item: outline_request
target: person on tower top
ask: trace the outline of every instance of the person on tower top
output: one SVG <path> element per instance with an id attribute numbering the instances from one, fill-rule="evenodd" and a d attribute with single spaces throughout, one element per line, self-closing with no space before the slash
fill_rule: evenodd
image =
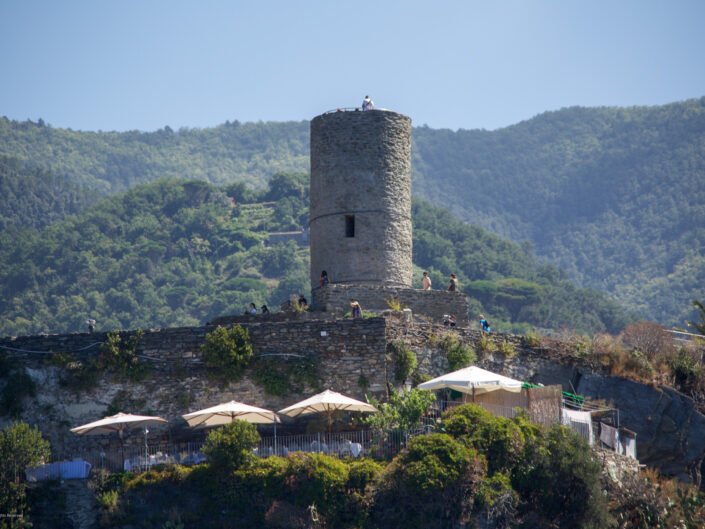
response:
<path id="1" fill-rule="evenodd" d="M 362 106 L 362 110 L 365 111 L 374 109 L 374 104 L 369 95 L 366 95 L 363 101 Z"/>

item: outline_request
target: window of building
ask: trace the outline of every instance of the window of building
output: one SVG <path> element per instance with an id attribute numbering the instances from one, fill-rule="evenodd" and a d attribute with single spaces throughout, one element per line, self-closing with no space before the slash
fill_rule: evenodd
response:
<path id="1" fill-rule="evenodd" d="M 345 231 L 346 237 L 350 238 L 355 237 L 355 215 L 345 215 Z"/>

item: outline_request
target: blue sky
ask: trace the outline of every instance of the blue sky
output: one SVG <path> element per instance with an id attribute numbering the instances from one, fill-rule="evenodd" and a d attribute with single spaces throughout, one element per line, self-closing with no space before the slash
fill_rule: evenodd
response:
<path id="1" fill-rule="evenodd" d="M 54 126 L 85 130 L 153 130 L 163 127 L 207 127 L 226 122 L 307 120 L 329 109 L 358 106 L 368 92 L 378 105 L 410 115 L 415 125 L 455 129 L 500 128 L 564 106 L 623 106 L 659 104 L 705 96 L 705 0 L 683 0 L 419 1 L 273 1 L 158 0 L 82 1 L 0 0 L 0 115 L 19 120 L 42 118 Z"/>

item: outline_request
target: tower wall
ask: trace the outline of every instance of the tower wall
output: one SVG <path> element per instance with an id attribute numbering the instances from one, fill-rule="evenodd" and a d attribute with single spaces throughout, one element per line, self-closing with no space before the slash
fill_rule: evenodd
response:
<path id="1" fill-rule="evenodd" d="M 311 121 L 310 247 L 311 251 L 311 285 L 318 288 L 321 270 L 326 270 L 332 283 L 410 287 L 412 280 L 411 167 L 411 118 L 389 111 L 373 110 L 334 112 L 321 115 Z"/>

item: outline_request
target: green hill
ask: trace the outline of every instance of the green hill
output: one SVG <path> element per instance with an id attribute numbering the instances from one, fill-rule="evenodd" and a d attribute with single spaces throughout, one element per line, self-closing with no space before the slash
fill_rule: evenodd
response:
<path id="1" fill-rule="evenodd" d="M 39 169 L 17 159 L 0 156 L 0 232 L 14 226 L 40 228 L 70 215 L 80 212 L 96 201 L 98 197 L 95 191 L 78 186 L 67 178 L 58 176 L 50 172 Z"/>
<path id="2" fill-rule="evenodd" d="M 661 106 L 622 108 L 572 108 L 546 113 L 524 122 L 497 131 L 413 129 L 414 195 L 451 210 L 458 218 L 532 247 L 535 254 L 564 270 L 580 285 L 599 289 L 644 317 L 668 324 L 682 324 L 690 315 L 690 300 L 703 298 L 705 279 L 705 143 L 705 98 Z M 173 177 L 204 180 L 218 184 L 244 182 L 263 190 L 271 174 L 308 170 L 308 124 L 304 122 L 242 124 L 235 122 L 208 129 L 161 130 L 154 132 L 80 132 L 50 127 L 42 122 L 17 122 L 0 117 L 0 155 L 10 156 L 81 186 L 88 186 L 104 194 L 127 189 L 138 183 Z"/>
<path id="3" fill-rule="evenodd" d="M 108 197 L 79 215 L 68 217 L 41 230 L 12 228 L 0 233 L 0 335 L 83 331 L 87 317 L 96 318 L 100 330 L 200 324 L 219 315 L 242 313 L 249 303 L 276 305 L 293 294 L 308 291 L 308 250 L 292 242 L 270 246 L 264 245 L 269 233 L 289 230 L 307 224 L 308 187 L 306 174 L 275 174 L 268 188 L 256 192 L 239 185 L 219 188 L 198 180 L 164 180 L 138 186 L 125 193 Z M 618 331 L 626 320 L 623 312 L 600 293 L 576 288 L 553 269 L 541 266 L 520 248 L 481 229 L 464 224 L 438 208 L 420 202 L 414 206 L 416 263 L 430 270 L 436 284 L 442 284 L 450 270 L 457 271 L 463 288 L 475 298 L 473 311 L 486 310 L 490 318 L 507 327 L 529 325 Z M 477 282 L 484 281 L 485 291 L 480 290 Z"/>
<path id="4" fill-rule="evenodd" d="M 51 127 L 42 122 L 16 122 L 3 117 L 0 121 L 0 154 L 31 162 L 33 165 L 60 175 L 67 175 L 76 182 L 94 187 L 104 193 L 123 191 L 137 184 L 164 178 L 178 178 L 199 179 L 219 184 L 241 181 L 262 188 L 269 176 L 278 172 L 308 171 L 308 135 L 309 127 L 307 122 L 267 123 L 249 123 L 229 122 L 214 128 L 173 130 L 167 127 L 154 132 L 84 132 Z"/>
<path id="5" fill-rule="evenodd" d="M 582 284 L 608 292 L 643 315 L 665 323 L 682 323 L 688 312 L 691 298 L 702 298 L 705 274 L 705 98 L 659 107 L 569 109 L 543 114 L 531 120 L 497 131 L 437 131 L 424 128 L 414 129 L 416 192 L 447 207 L 464 219 L 518 240 L 530 240 L 537 253 L 564 269 Z"/>

